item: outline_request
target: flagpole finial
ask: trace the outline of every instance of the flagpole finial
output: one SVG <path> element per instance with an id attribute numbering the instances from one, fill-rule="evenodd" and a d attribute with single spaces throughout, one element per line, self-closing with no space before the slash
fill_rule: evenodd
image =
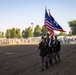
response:
<path id="1" fill-rule="evenodd" d="M 50 9 L 47 10 L 50 12 Z"/>
<path id="2" fill-rule="evenodd" d="M 47 9 L 47 6 L 45 6 L 45 9 Z"/>

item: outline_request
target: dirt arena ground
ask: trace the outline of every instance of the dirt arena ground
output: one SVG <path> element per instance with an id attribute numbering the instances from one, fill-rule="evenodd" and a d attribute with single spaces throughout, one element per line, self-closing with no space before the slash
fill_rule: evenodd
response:
<path id="1" fill-rule="evenodd" d="M 39 45 L 18 45 L 4 46 L 0 46 L 0 75 L 76 75 L 76 45 L 72 44 L 73 45 L 62 45 L 62 49 L 60 53 L 61 57 L 61 62 L 57 64 L 53 64 L 53 66 L 49 66 L 49 67 L 48 69 L 43 71 L 44 72 L 40 72 L 41 69 L 40 68 L 39 56 L 39 52 L 35 50 L 37 49 L 35 48 Z"/>

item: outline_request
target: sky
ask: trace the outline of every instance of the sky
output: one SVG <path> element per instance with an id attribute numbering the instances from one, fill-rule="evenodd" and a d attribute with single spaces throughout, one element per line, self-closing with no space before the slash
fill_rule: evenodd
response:
<path id="1" fill-rule="evenodd" d="M 47 9 L 50 9 L 50 12 L 55 19 L 60 25 L 67 33 L 71 30 L 70 29 L 68 22 L 74 20 L 76 20 L 76 0 L 0 0 L 0 31 L 6 32 L 7 29 L 12 29 L 13 27 L 16 28 L 20 28 L 21 30 L 21 31 L 30 26 L 32 26 L 31 23 L 33 23 L 33 27 L 36 27 L 36 25 L 40 25 L 40 28 L 43 24 L 44 25 L 45 10 L 45 6 L 47 6 Z"/>

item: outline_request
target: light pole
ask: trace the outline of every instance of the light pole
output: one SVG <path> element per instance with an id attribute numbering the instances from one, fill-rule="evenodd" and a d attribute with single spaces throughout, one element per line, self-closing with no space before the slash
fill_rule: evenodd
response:
<path id="1" fill-rule="evenodd" d="M 31 23 L 32 27 L 32 33 L 33 31 L 33 23 Z"/>
<path id="2" fill-rule="evenodd" d="M 33 33 L 33 22 L 31 23 L 32 27 L 32 35 Z"/>

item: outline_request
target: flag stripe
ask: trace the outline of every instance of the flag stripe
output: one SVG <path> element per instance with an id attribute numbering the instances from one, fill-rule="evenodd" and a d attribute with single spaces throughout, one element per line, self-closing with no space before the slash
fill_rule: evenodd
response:
<path id="1" fill-rule="evenodd" d="M 45 20 L 44 25 L 49 24 L 51 27 L 52 25 L 52 23 L 47 21 L 48 20 Z"/>

